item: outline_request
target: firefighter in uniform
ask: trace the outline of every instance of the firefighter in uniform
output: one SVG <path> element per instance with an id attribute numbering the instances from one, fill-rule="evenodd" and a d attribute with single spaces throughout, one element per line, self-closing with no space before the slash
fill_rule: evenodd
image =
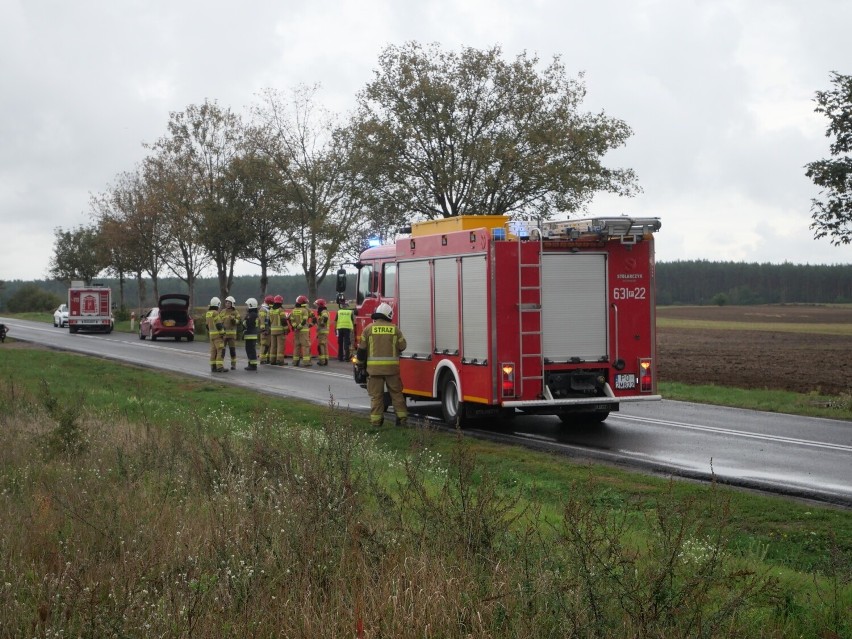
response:
<path id="1" fill-rule="evenodd" d="M 317 308 L 316 315 L 316 321 L 317 331 L 316 338 L 318 357 L 318 366 L 328 366 L 328 341 L 330 326 L 330 315 L 327 309 L 327 304 L 326 300 L 322 298 L 318 298 L 314 303 Z"/>
<path id="2" fill-rule="evenodd" d="M 290 312 L 290 323 L 294 333 L 293 366 L 297 366 L 308 367 L 312 365 L 311 359 L 310 330 L 312 322 L 313 314 L 307 306 L 309 300 L 305 295 L 301 295 L 296 298 L 295 308 Z"/>
<path id="3" fill-rule="evenodd" d="M 348 308 L 344 297 L 339 298 L 339 307 L 336 318 L 336 325 L 338 344 L 338 361 L 347 361 L 350 356 L 350 349 L 351 333 L 354 326 L 354 314 L 353 310 Z"/>
<path id="4" fill-rule="evenodd" d="M 237 359 L 236 350 L 237 330 L 241 320 L 239 313 L 235 306 L 235 300 L 233 296 L 227 296 L 225 302 L 225 309 L 221 311 L 221 320 L 224 326 L 225 333 L 224 337 L 225 347 L 229 352 L 230 356 L 230 369 L 235 371 Z"/>
<path id="5" fill-rule="evenodd" d="M 273 305 L 269 312 L 270 328 L 270 365 L 285 366 L 285 347 L 286 335 L 289 330 L 287 322 L 287 317 L 283 307 L 284 298 L 280 295 L 276 295 L 273 299 Z"/>
<path id="6" fill-rule="evenodd" d="M 272 295 L 266 295 L 258 313 L 260 353 L 259 358 L 261 364 L 268 364 L 270 360 L 270 332 L 269 311 L 274 299 Z"/>
<path id="7" fill-rule="evenodd" d="M 245 348 L 248 364 L 244 369 L 250 371 L 256 371 L 258 368 L 257 344 L 259 327 L 259 317 L 257 300 L 249 297 L 246 301 L 247 312 L 243 320 L 244 332 Z"/>
<path id="8" fill-rule="evenodd" d="M 408 413 L 399 373 L 399 353 L 405 349 L 407 345 L 405 338 L 399 328 L 391 322 L 393 315 L 393 310 L 388 303 L 381 303 L 371 317 L 373 322 L 364 328 L 356 354 L 357 367 L 366 368 L 367 376 L 367 389 L 371 399 L 371 408 L 370 421 L 372 426 L 379 426 L 383 425 L 384 403 L 384 391 L 387 386 L 396 415 L 396 425 L 406 426 Z"/>
<path id="9" fill-rule="evenodd" d="M 228 372 L 224 367 L 224 327 L 220 315 L 220 300 L 217 296 L 210 299 L 209 307 L 205 315 L 206 327 L 209 336 L 210 346 L 210 358 L 211 372 Z"/>

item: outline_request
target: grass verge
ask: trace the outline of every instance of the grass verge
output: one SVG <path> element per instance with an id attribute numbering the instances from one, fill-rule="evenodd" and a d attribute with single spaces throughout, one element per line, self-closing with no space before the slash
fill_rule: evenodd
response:
<path id="1" fill-rule="evenodd" d="M 852 396 L 848 395 L 833 396 L 816 393 L 803 394 L 771 389 L 744 389 L 732 388 L 715 385 L 690 385 L 677 382 L 659 382 L 659 391 L 665 399 L 676 400 L 787 414 L 848 420 L 852 420 Z"/>
<path id="2" fill-rule="evenodd" d="M 841 637 L 852 633 L 852 513 L 685 482 L 674 482 L 526 450 L 464 439 L 420 428 L 371 430 L 362 416 L 229 387 L 62 353 L 8 348 L 0 361 L 0 552 L 0 636 L 359 636 L 414 637 L 430 636 L 597 637 Z"/>

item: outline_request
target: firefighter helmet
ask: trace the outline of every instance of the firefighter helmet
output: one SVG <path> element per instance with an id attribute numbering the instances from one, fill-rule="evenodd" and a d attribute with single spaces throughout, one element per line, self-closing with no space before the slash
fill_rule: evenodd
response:
<path id="1" fill-rule="evenodd" d="M 221 300 L 217 297 L 213 296 L 210 300 L 209 306 L 214 306 L 219 307 L 221 304 Z"/>
<path id="2" fill-rule="evenodd" d="M 233 305 L 237 304 L 236 303 L 235 298 L 232 296 L 227 296 L 225 299 L 226 302 L 230 302 Z"/>
<path id="3" fill-rule="evenodd" d="M 326 307 L 327 303 L 325 299 L 323 298 L 319 298 L 313 303 L 318 307 Z"/>
<path id="4" fill-rule="evenodd" d="M 256 309 L 258 305 L 258 303 L 256 299 L 252 297 L 253 298 L 248 298 L 246 301 L 246 305 L 248 309 Z"/>
<path id="5" fill-rule="evenodd" d="M 387 303 L 382 303 L 377 307 L 376 312 L 377 314 L 384 315 L 388 320 L 392 320 L 393 316 L 393 308 Z"/>
<path id="6" fill-rule="evenodd" d="M 308 299 L 305 295 L 301 295 L 296 298 L 295 302 L 298 306 L 300 304 L 304 304 L 308 303 Z"/>
<path id="7" fill-rule="evenodd" d="M 283 304 L 284 301 L 283 296 L 279 295 L 276 295 L 273 299 L 273 303 L 282 304 Z"/>
<path id="8" fill-rule="evenodd" d="M 270 304 L 274 303 L 274 296 L 270 294 L 265 296 L 264 301 L 265 304 Z"/>

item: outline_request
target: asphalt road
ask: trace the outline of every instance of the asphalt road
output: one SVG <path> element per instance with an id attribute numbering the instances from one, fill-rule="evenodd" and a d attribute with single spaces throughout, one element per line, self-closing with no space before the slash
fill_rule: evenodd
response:
<path id="1" fill-rule="evenodd" d="M 665 400 L 651 403 L 623 404 L 620 412 L 612 413 L 603 425 L 579 427 L 564 426 L 555 416 L 519 416 L 508 422 L 483 422 L 465 430 L 468 435 L 562 453 L 576 459 L 601 460 L 633 468 L 704 480 L 714 477 L 722 483 L 852 507 L 852 422 L 793 416 Z M 0 318 L 11 329 L 9 337 L 57 348 L 157 368 L 323 404 L 332 401 L 344 408 L 367 412 L 369 405 L 366 393 L 352 381 L 350 365 L 333 361 L 330 366 L 305 369 L 263 367 L 256 373 L 244 371 L 245 357 L 241 343 L 238 349 L 238 370 L 223 374 L 210 374 L 206 342 L 142 341 L 135 334 L 76 334 L 42 323 Z M 410 403 L 412 413 L 429 418 L 440 414 L 437 403 Z"/>

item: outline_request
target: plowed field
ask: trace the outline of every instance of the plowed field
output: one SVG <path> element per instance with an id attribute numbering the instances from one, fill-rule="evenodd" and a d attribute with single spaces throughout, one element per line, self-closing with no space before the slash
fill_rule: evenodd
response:
<path id="1" fill-rule="evenodd" d="M 658 372 L 660 380 L 693 384 L 712 384 L 742 388 L 777 389 L 808 393 L 812 391 L 833 395 L 852 392 L 852 334 L 828 334 L 852 326 L 852 307 L 808 306 L 786 306 L 658 307 Z M 699 328 L 684 326 L 666 326 L 666 320 L 680 320 L 718 323 L 719 329 L 705 323 Z M 745 323 L 761 330 L 751 330 L 745 326 L 731 326 L 731 323 Z M 772 324 L 778 325 L 779 330 L 773 330 Z"/>

